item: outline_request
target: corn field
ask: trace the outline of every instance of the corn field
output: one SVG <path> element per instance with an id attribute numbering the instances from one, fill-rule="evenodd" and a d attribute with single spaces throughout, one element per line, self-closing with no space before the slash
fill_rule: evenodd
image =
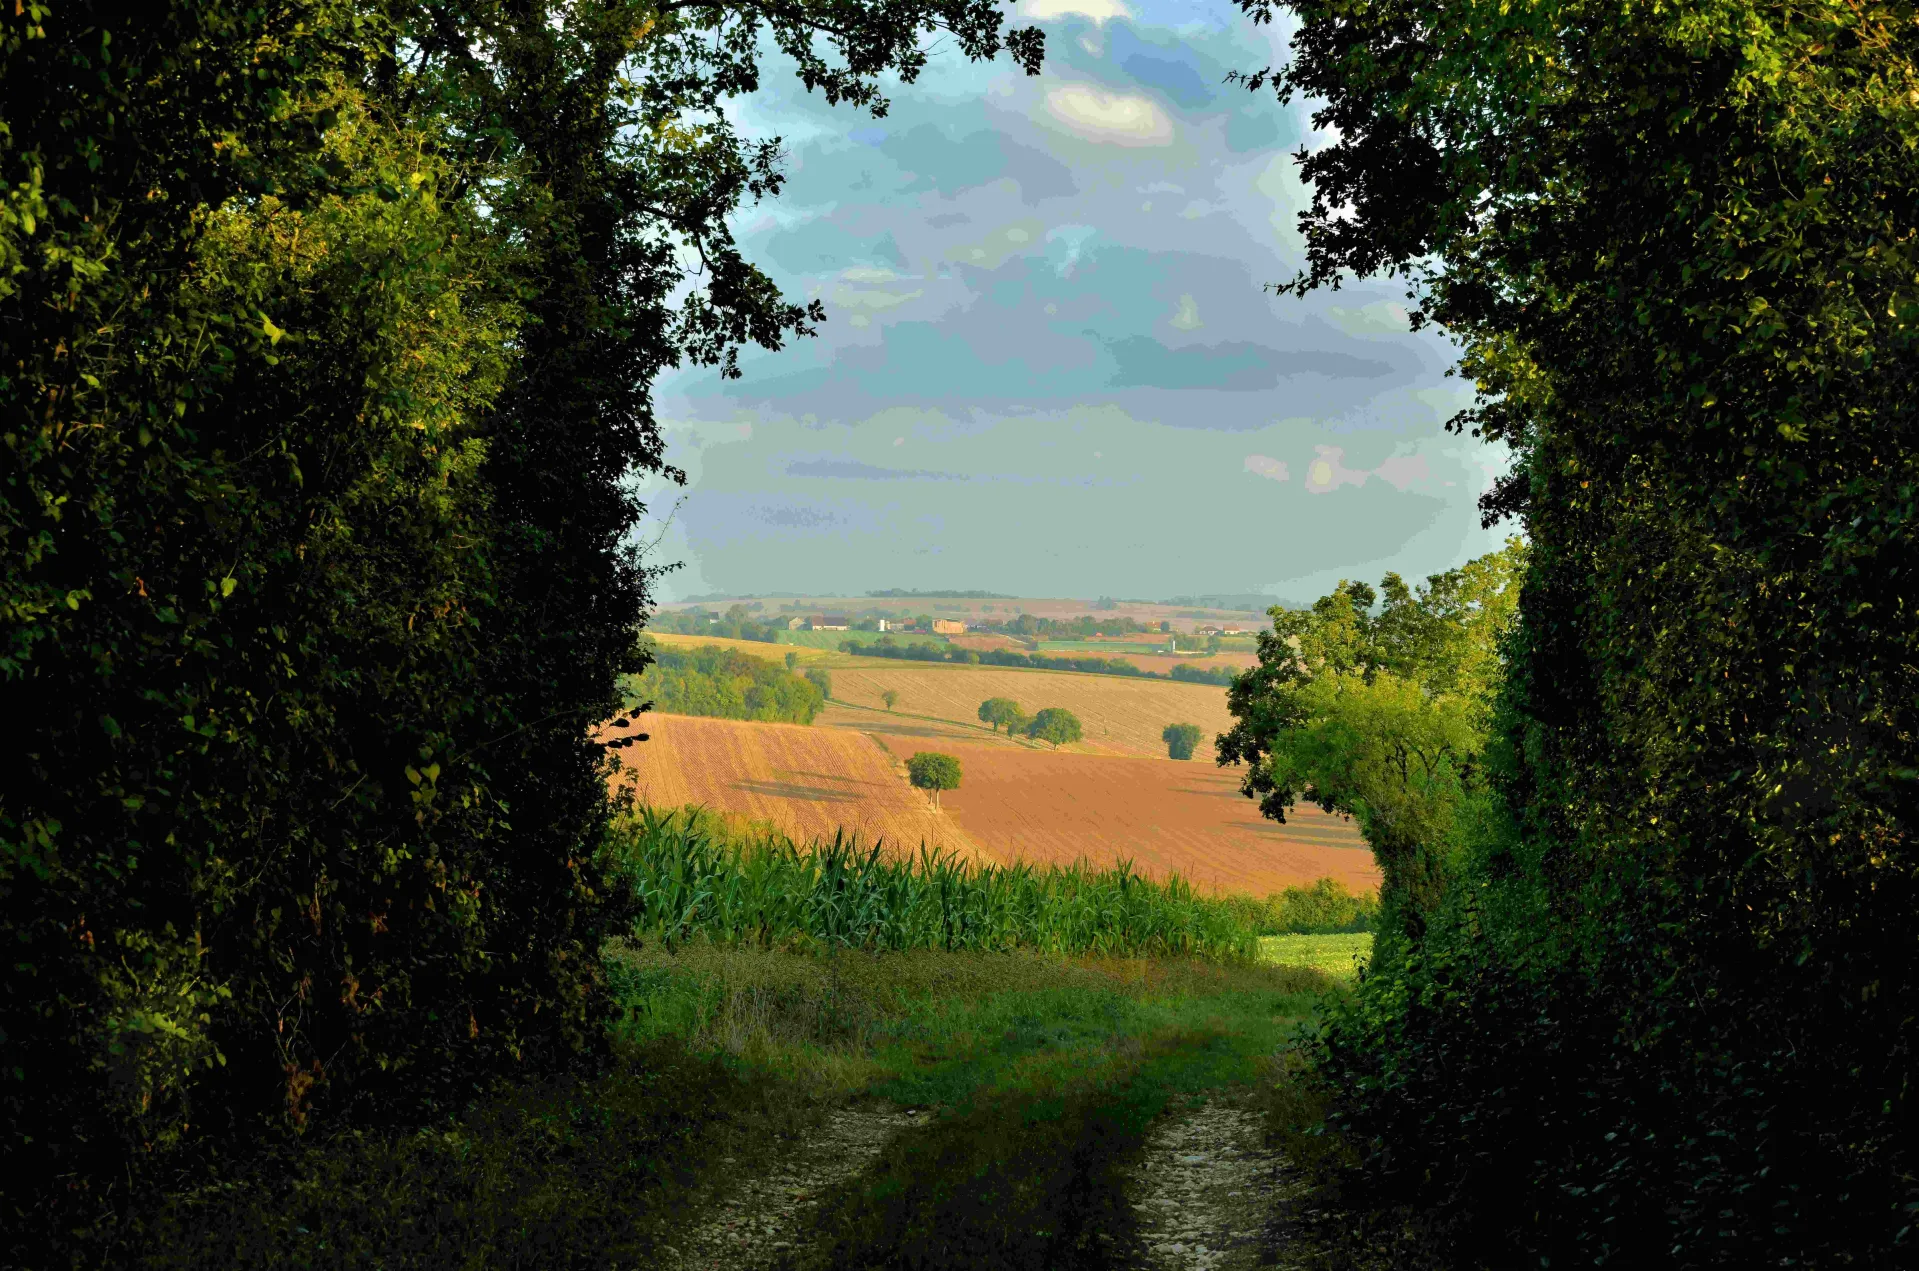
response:
<path id="1" fill-rule="evenodd" d="M 1135 875 L 1129 867 L 978 865 L 923 846 L 916 854 L 892 853 L 844 835 L 803 845 L 771 830 L 738 832 L 693 809 L 668 811 L 643 807 L 623 816 L 613 829 L 613 847 L 640 909 L 637 934 L 671 943 L 695 938 L 768 947 L 798 944 L 888 950 L 929 949 L 1115 955 L 1195 955 L 1227 961 L 1257 956 L 1257 930 L 1227 902 L 1196 895 L 1177 875 L 1161 883 Z"/>

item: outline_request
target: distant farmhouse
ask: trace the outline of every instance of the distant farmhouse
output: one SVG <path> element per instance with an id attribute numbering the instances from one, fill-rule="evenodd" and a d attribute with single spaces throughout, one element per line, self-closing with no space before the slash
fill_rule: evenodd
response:
<path id="1" fill-rule="evenodd" d="M 942 619 L 935 619 L 932 623 L 932 631 L 937 634 L 949 635 L 962 634 L 967 631 L 967 624 L 961 621 Z"/>
<path id="2" fill-rule="evenodd" d="M 1197 634 L 1204 637 L 1218 636 L 1223 634 L 1222 629 L 1216 625 L 1203 625 L 1197 628 Z"/>
<path id="3" fill-rule="evenodd" d="M 822 614 L 810 616 L 807 623 L 807 629 L 815 631 L 848 631 L 851 625 L 849 617 L 843 614 Z"/>

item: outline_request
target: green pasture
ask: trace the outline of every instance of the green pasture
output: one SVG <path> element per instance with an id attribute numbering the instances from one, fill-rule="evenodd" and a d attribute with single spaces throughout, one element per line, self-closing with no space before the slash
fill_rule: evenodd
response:
<path id="1" fill-rule="evenodd" d="M 1308 968 L 1342 980 L 1350 980 L 1371 956 L 1373 937 L 1371 932 L 1329 934 L 1281 934 L 1260 937 L 1258 943 L 1260 960 L 1271 965 Z"/>

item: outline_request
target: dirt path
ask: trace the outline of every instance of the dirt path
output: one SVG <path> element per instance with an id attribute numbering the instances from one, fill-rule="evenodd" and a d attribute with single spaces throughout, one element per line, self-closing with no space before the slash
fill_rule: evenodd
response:
<path id="1" fill-rule="evenodd" d="M 661 1250 L 663 1266 L 682 1271 L 743 1271 L 768 1266 L 797 1243 L 824 1192 L 866 1166 L 895 1132 L 925 1123 L 926 1114 L 916 1110 L 901 1112 L 848 1108 L 837 1110 L 791 1154 L 778 1158 L 768 1171 L 738 1181 L 727 1190 L 713 1212 L 699 1226 L 677 1237 Z"/>
<path id="2" fill-rule="evenodd" d="M 1289 1266 L 1282 1249 L 1276 1259 L 1271 1246 L 1275 1220 L 1291 1189 L 1282 1157 L 1267 1147 L 1261 1118 L 1250 1110 L 1215 1101 L 1191 1111 L 1169 1117 L 1153 1130 L 1134 1174 L 1132 1190 L 1146 1266 L 1154 1271 L 1236 1271 Z"/>

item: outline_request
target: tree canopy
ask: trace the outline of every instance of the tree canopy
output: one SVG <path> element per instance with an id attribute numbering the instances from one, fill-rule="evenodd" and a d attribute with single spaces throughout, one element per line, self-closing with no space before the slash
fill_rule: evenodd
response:
<path id="1" fill-rule="evenodd" d="M 1406 280 L 1416 317 L 1456 339 L 1476 399 L 1453 425 L 1509 449 L 1513 466 L 1481 503 L 1488 520 L 1521 516 L 1529 543 L 1516 625 L 1483 759 L 1492 797 L 1466 801 L 1457 878 L 1433 899 L 1423 939 L 1330 1030 L 1322 1058 L 1371 1178 L 1458 1238 L 1532 1262 L 1634 1261 L 1727 1266 L 1885 1258 L 1912 1230 L 1915 1097 L 1904 1069 L 1919 1040 L 1919 882 L 1912 842 L 1916 630 L 1908 586 L 1919 474 L 1913 382 L 1919 329 L 1919 31 L 1905 5 L 1712 3 L 1660 6 L 1417 0 L 1241 0 L 1256 20 L 1292 12 L 1292 60 L 1248 82 L 1308 98 L 1329 142 L 1299 156 L 1314 196 L 1301 217 L 1308 261 L 1290 291 L 1386 272 Z"/>
<path id="2" fill-rule="evenodd" d="M 908 759 L 907 764 L 910 782 L 916 788 L 926 790 L 934 806 L 938 808 L 940 792 L 960 788 L 962 772 L 960 761 L 955 757 L 941 752 L 917 752 Z"/>
<path id="3" fill-rule="evenodd" d="M 1025 734 L 1039 740 L 1048 742 L 1056 748 L 1060 745 L 1080 740 L 1083 734 L 1080 720 L 1070 711 L 1063 708 L 1043 708 L 1036 713 L 1024 727 Z"/>
<path id="4" fill-rule="evenodd" d="M 1188 723 L 1168 724 L 1162 733 L 1162 740 L 1167 744 L 1170 757 L 1177 760 L 1190 760 L 1204 732 L 1196 725 Z"/>
<path id="5" fill-rule="evenodd" d="M 741 345 L 775 346 L 812 331 L 820 306 L 787 299 L 734 246 L 732 214 L 780 189 L 779 142 L 740 135 L 724 107 L 759 84 L 763 54 L 777 48 L 827 101 L 884 113 L 883 76 L 921 71 L 930 38 L 1036 69 L 1042 43 L 985 0 L 838 0 L 660 7 L 619 0 L 192 0 L 118 6 L 79 0 L 0 13 L 0 407 L 9 473 L 0 493 L 0 665 L 9 791 L 0 813 L 0 934 L 10 951 L 0 1010 L 7 1051 L 0 1164 L 9 1232 L 88 1232 L 110 1181 L 164 1168 L 188 1143 L 283 1133 L 350 1108 L 407 1116 L 452 1106 L 494 1075 L 590 1059 L 604 1044 L 598 946 L 625 903 L 599 877 L 608 757 L 592 730 L 621 711 L 620 678 L 638 671 L 650 569 L 632 545 L 638 473 L 667 474 L 649 388 L 660 371 L 690 362 L 734 375 Z M 69 1260 L 29 1249 L 23 1265 Z"/>
<path id="6" fill-rule="evenodd" d="M 987 699 L 980 704 L 977 718 L 993 727 L 997 731 L 1002 725 L 1010 725 L 1011 721 L 1022 718 L 1022 713 L 1017 702 L 1010 698 L 997 697 Z"/>

